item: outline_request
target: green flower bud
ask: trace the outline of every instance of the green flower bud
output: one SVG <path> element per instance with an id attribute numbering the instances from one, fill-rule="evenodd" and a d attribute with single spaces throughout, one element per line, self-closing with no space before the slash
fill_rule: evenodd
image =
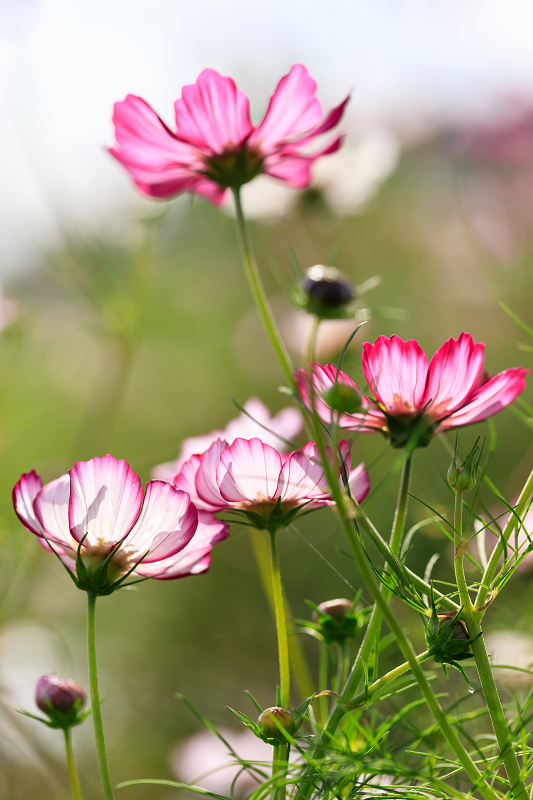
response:
<path id="1" fill-rule="evenodd" d="M 265 738 L 271 740 L 278 742 L 287 742 L 286 738 L 278 725 L 282 726 L 285 731 L 292 736 L 296 731 L 296 723 L 294 715 L 290 710 L 280 707 L 272 707 L 263 711 L 258 718 L 258 724 Z"/>
<path id="2" fill-rule="evenodd" d="M 321 395 L 331 409 L 340 413 L 345 413 L 352 414 L 362 411 L 362 395 L 352 386 L 345 383 L 336 383 Z"/>
<path id="3" fill-rule="evenodd" d="M 457 640 L 465 640 L 469 641 L 470 639 L 466 625 L 463 620 L 457 620 L 455 628 L 451 638 Z M 439 627 L 443 625 L 446 621 L 454 618 L 455 614 L 451 613 L 442 612 L 437 614 L 439 621 Z M 470 646 L 466 647 L 464 652 L 470 651 Z"/>
<path id="4" fill-rule="evenodd" d="M 323 602 L 314 609 L 312 616 L 312 620 L 326 643 L 341 642 L 355 638 L 359 625 L 359 615 L 354 607 L 354 603 L 345 598 L 341 598 Z"/>
<path id="5" fill-rule="evenodd" d="M 341 598 L 323 602 L 317 606 L 317 610 L 340 622 L 344 620 L 347 615 L 352 609 L 353 603 L 349 600 L 345 598 Z M 319 614 L 315 610 L 312 615 L 312 619 L 315 623 L 319 621 Z"/>
<path id="6" fill-rule="evenodd" d="M 475 487 L 478 477 L 479 469 L 483 448 L 478 446 L 479 436 L 474 445 L 463 463 L 458 465 L 457 460 L 459 444 L 459 440 L 457 436 L 453 458 L 447 474 L 447 480 L 450 487 L 456 491 L 461 492 L 470 491 Z"/>

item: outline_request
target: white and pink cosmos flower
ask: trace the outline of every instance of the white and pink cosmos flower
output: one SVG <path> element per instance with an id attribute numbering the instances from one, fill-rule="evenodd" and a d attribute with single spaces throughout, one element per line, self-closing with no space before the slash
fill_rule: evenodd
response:
<path id="1" fill-rule="evenodd" d="M 300 510 L 310 510 L 334 504 L 331 495 L 318 447 L 311 441 L 302 449 L 289 454 L 282 454 L 258 438 L 246 439 L 238 438 L 230 445 L 219 438 L 202 455 L 194 455 L 184 465 L 174 480 L 174 485 L 188 493 L 199 509 L 213 513 L 226 510 L 243 512 L 250 516 L 256 526 L 267 529 L 286 526 Z M 370 488 L 369 477 L 363 463 L 350 470 L 351 450 L 349 444 L 343 441 L 340 446 L 345 468 L 339 468 L 339 481 L 344 484 L 343 473 L 347 476 L 347 487 L 352 497 L 359 503 L 366 497 Z M 330 464 L 334 464 L 334 455 L 329 447 L 327 451 Z"/>
<path id="2" fill-rule="evenodd" d="M 357 431 L 385 433 L 394 447 L 401 447 L 412 441 L 421 447 L 428 444 L 433 434 L 482 421 L 508 406 L 526 388 L 525 377 L 529 371 L 521 367 L 508 369 L 492 377 L 483 371 L 485 344 L 474 342 L 471 335 L 463 332 L 458 339 L 450 338 L 435 354 L 430 361 L 416 340 L 403 341 L 399 336 L 381 336 L 372 344 L 364 343 L 362 361 L 363 371 L 370 390 L 370 397 L 362 395 L 362 411 L 352 414 L 342 413 L 337 421 L 341 428 Z M 347 374 L 330 365 L 310 364 L 309 370 L 303 369 L 296 373 L 297 383 L 304 402 L 311 406 L 311 372 L 316 411 L 324 422 L 330 424 L 337 416 L 321 396 L 337 382 L 346 384 L 361 392 Z"/>
<path id="3" fill-rule="evenodd" d="M 144 494 L 139 478 L 126 461 L 107 455 L 101 458 L 96 457 L 87 462 L 77 462 L 69 473 L 44 485 L 35 471 L 22 475 L 12 491 L 15 512 L 25 527 L 37 536 L 40 544 L 46 549 L 56 553 L 72 573 L 78 571 L 79 588 L 89 588 L 104 593 L 130 572 L 140 578 L 170 579 L 203 572 L 209 567 L 210 552 L 214 544 L 227 536 L 228 526 L 205 512 L 198 513 L 188 494 L 164 481 L 149 481 Z M 91 585 L 91 576 L 110 557 L 107 573 L 98 579 L 105 579 L 105 585 L 97 587 Z M 85 570 L 80 578 L 78 551 Z"/>
<path id="4" fill-rule="evenodd" d="M 184 463 L 190 459 L 192 455 L 204 453 L 216 439 L 222 439 L 230 445 L 238 438 L 248 439 L 258 435 L 264 443 L 274 446 L 281 452 L 286 449 L 285 443 L 294 439 L 302 431 L 303 423 L 301 414 L 296 408 L 288 407 L 283 409 L 274 416 L 270 415 L 269 409 L 258 398 L 252 397 L 243 404 L 244 412 L 229 422 L 223 430 L 214 430 L 207 434 L 183 439 L 178 457 L 173 461 L 164 463 L 154 467 L 151 474 L 154 479 L 165 480 L 171 482 L 181 469 Z"/>
<path id="5" fill-rule="evenodd" d="M 154 198 L 168 198 L 184 192 L 199 194 L 214 204 L 221 204 L 227 187 L 239 187 L 263 172 L 298 188 L 307 187 L 311 181 L 310 167 L 318 157 L 337 151 L 343 138 L 338 136 L 315 153 L 309 153 L 308 148 L 316 138 L 332 129 L 341 119 L 348 97 L 324 118 L 321 105 L 316 96 L 316 84 L 304 65 L 296 64 L 280 81 L 272 97 L 262 122 L 256 128 L 250 121 L 248 98 L 230 78 L 222 76 L 213 69 L 205 69 L 194 84 L 183 87 L 181 97 L 175 101 L 175 131 L 171 130 L 142 98 L 131 94 L 114 106 L 115 146 L 109 151 L 127 170 L 142 193 Z"/>

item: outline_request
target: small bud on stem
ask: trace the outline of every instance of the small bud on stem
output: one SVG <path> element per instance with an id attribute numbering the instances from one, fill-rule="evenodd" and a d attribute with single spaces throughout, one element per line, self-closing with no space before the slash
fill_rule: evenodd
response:
<path id="1" fill-rule="evenodd" d="M 296 731 L 296 724 L 294 716 L 290 710 L 280 707 L 272 707 L 263 711 L 258 718 L 259 727 L 266 738 L 285 743 L 287 740 L 279 726 L 281 726 L 291 737 Z"/>

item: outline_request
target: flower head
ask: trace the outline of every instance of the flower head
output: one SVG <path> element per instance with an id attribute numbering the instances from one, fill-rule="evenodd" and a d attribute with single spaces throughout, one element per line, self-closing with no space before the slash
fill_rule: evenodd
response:
<path id="1" fill-rule="evenodd" d="M 176 131 L 172 131 L 142 98 L 132 95 L 115 104 L 113 120 L 115 127 L 116 146 L 110 149 L 111 154 L 126 167 L 140 191 L 151 197 L 168 198 L 183 192 L 199 194 L 214 204 L 221 203 L 227 188 L 241 186 L 262 172 L 277 178 L 297 188 L 307 187 L 311 181 L 310 166 L 320 156 L 336 151 L 342 142 L 339 136 L 316 153 L 309 154 L 306 149 L 317 137 L 333 128 L 341 118 L 348 98 L 323 119 L 321 105 L 316 96 L 316 84 L 302 64 L 296 64 L 277 86 L 262 122 L 255 128 L 250 121 L 248 97 L 237 89 L 233 80 L 211 69 L 205 69 L 194 84 L 183 87 L 182 96 L 174 103 Z"/>
<path id="2" fill-rule="evenodd" d="M 215 430 L 205 435 L 186 438 L 182 443 L 178 458 L 171 462 L 166 462 L 155 467 L 152 471 L 152 478 L 171 482 L 181 469 L 184 463 L 190 459 L 192 455 L 204 453 L 216 439 L 221 439 L 231 444 L 239 437 L 244 438 L 250 438 L 261 435 L 262 441 L 276 447 L 280 452 L 284 449 L 284 441 L 294 439 L 301 431 L 303 425 L 302 416 L 296 408 L 287 407 L 271 417 L 269 410 L 259 399 L 252 397 L 247 400 L 243 406 L 244 410 L 239 416 L 231 420 L 223 430 Z"/>
<path id="3" fill-rule="evenodd" d="M 192 456 L 174 479 L 175 486 L 188 492 L 198 507 L 211 512 L 230 510 L 245 513 L 256 527 L 272 530 L 288 525 L 303 508 L 309 510 L 333 504 L 317 445 L 311 441 L 302 450 L 283 455 L 256 437 L 249 440 L 238 438 L 231 445 L 220 439 L 216 440 L 204 454 Z M 363 464 L 350 471 L 350 448 L 344 441 L 341 446 L 351 496 L 359 503 L 363 500 L 370 488 L 369 478 Z M 333 462 L 333 454 L 328 449 L 328 457 Z"/>
<path id="4" fill-rule="evenodd" d="M 72 680 L 63 679 L 55 675 L 43 675 L 39 680 L 36 686 L 36 705 L 51 719 L 47 724 L 52 727 L 68 728 L 81 723 L 86 716 L 81 714 L 86 702 L 86 695 L 82 687 Z"/>
<path id="5" fill-rule="evenodd" d="M 110 594 L 132 573 L 139 577 L 170 578 L 205 571 L 210 545 L 224 537 L 226 528 L 217 521 L 204 516 L 201 521 L 199 542 L 191 543 L 199 524 L 197 510 L 186 493 L 163 481 L 152 481 L 147 484 L 144 496 L 139 478 L 126 461 L 107 456 L 76 464 L 67 474 L 43 486 L 40 478 L 34 471 L 21 476 L 13 491 L 14 510 L 24 525 L 35 534 L 43 547 L 54 552 L 64 563 L 79 588 L 101 594 Z"/>
<path id="6" fill-rule="evenodd" d="M 399 336 L 380 336 L 374 344 L 365 343 L 363 347 L 363 370 L 370 390 L 371 398 L 362 396 L 362 412 L 333 414 L 341 427 L 364 432 L 381 431 L 387 436 L 394 447 L 427 445 L 434 434 L 484 420 L 507 406 L 523 391 L 528 370 L 519 367 L 508 369 L 490 378 L 483 370 L 484 344 L 475 342 L 470 334 L 464 332 L 457 340 L 450 338 L 435 354 L 429 363 L 426 355 L 416 340 L 403 341 Z M 329 365 L 312 364 L 312 384 L 307 370 L 301 370 L 295 375 L 304 401 L 310 405 L 312 385 L 317 413 L 329 424 L 332 420 L 332 412 L 324 399 L 324 394 L 337 382 L 344 383 L 359 391 L 357 385 L 344 373 Z"/>

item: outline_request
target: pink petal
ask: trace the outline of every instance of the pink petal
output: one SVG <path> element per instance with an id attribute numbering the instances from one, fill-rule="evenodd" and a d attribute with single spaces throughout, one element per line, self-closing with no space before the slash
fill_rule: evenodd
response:
<path id="1" fill-rule="evenodd" d="M 270 100 L 264 119 L 250 137 L 249 142 L 251 147 L 257 146 L 265 156 L 276 150 L 279 144 L 309 132 L 319 125 L 322 112 L 321 106 L 315 95 L 317 86 L 305 67 L 300 64 L 295 64 L 291 69 L 289 73 L 281 79 L 275 91 Z"/>
<path id="2" fill-rule="evenodd" d="M 361 463 L 349 473 L 348 480 L 348 484 L 351 496 L 357 503 L 361 503 L 369 493 L 370 489 L 370 480 L 369 475 L 363 463 Z"/>
<path id="3" fill-rule="evenodd" d="M 311 409 L 311 382 L 309 373 L 312 369 L 313 377 L 313 390 L 315 394 L 315 407 L 318 415 L 327 425 L 331 424 L 333 419 L 337 422 L 337 416 L 322 398 L 322 394 L 327 391 L 336 383 L 343 383 L 352 387 L 361 394 L 359 387 L 351 379 L 347 374 L 341 371 L 337 372 L 336 365 L 324 365 L 314 362 L 307 365 L 307 369 L 301 369 L 295 373 L 295 378 L 301 397 L 307 408 Z M 384 415 L 376 409 L 368 399 L 362 395 L 363 413 L 347 414 L 342 414 L 338 420 L 338 426 L 344 429 L 366 432 L 385 429 L 386 425 L 386 420 Z"/>
<path id="4" fill-rule="evenodd" d="M 303 502 L 308 499 L 329 497 L 329 488 L 318 446 L 313 442 L 309 442 L 303 449 L 292 454 L 283 466 L 279 479 L 277 495 L 281 497 L 284 502 L 301 500 Z M 331 460 L 331 451 L 328 454 Z"/>
<path id="5" fill-rule="evenodd" d="M 145 564 L 143 561 L 135 571 L 137 575 L 163 580 L 175 579 L 206 572 L 210 565 L 212 547 L 217 543 L 227 538 L 229 531 L 229 525 L 220 521 L 207 511 L 198 511 L 198 526 L 196 532 L 188 544 L 177 554 L 169 558 L 154 564 Z"/>
<path id="6" fill-rule="evenodd" d="M 15 513 L 24 526 L 33 533 L 40 537 L 43 533 L 42 527 L 34 511 L 34 501 L 38 493 L 42 487 L 42 483 L 41 479 L 33 469 L 31 472 L 23 474 L 14 487 L 12 495 Z"/>
<path id="7" fill-rule="evenodd" d="M 427 413 L 433 418 L 437 419 L 462 406 L 476 385 L 483 368 L 484 354 L 484 343 L 475 344 L 470 334 L 462 333 L 458 340 L 451 338 L 436 352 L 430 362 L 426 390 L 422 403 L 423 407 L 431 400 Z"/>
<path id="8" fill-rule="evenodd" d="M 139 478 L 126 461 L 116 459 L 110 455 L 96 457 L 87 462 L 78 462 L 69 472 L 71 480 L 71 490 L 69 508 L 69 523 L 72 535 L 79 542 L 87 533 L 86 546 L 102 544 L 111 548 L 127 536 L 135 523 L 142 503 L 142 489 Z"/>
<path id="9" fill-rule="evenodd" d="M 295 188 L 306 188 L 311 183 L 311 174 L 310 169 L 313 159 L 301 156 L 295 156 L 279 157 L 276 155 L 266 159 L 263 166 L 264 172 L 272 177 L 285 181 Z"/>
<path id="10" fill-rule="evenodd" d="M 480 386 L 467 403 L 441 422 L 437 430 L 442 431 L 447 430 L 481 421 L 497 413 L 511 403 L 526 387 L 525 377 L 529 372 L 529 370 L 518 367 L 506 370 L 498 374 Z"/>
<path id="11" fill-rule="evenodd" d="M 34 507 L 36 515 L 49 540 L 53 545 L 57 544 L 60 548 L 64 548 L 74 558 L 77 550 L 77 542 L 73 539 L 69 527 L 69 517 L 68 513 L 70 493 L 70 479 L 68 473 L 46 484 L 38 494 L 34 502 Z"/>
<path id="12" fill-rule="evenodd" d="M 240 147 L 253 129 L 249 117 L 249 108 L 248 99 L 244 93 L 236 89 L 234 81 L 230 78 L 222 76 L 213 69 L 205 69 L 199 76 L 195 84 L 183 87 L 181 99 L 175 101 L 175 110 L 177 131 L 180 138 L 192 144 L 217 154 Z"/>
<path id="13" fill-rule="evenodd" d="M 171 483 L 160 481 L 152 481 L 147 484 L 141 512 L 124 545 L 125 550 L 132 550 L 139 558 L 149 551 L 142 563 L 152 563 L 173 556 L 185 547 L 193 536 L 197 527 L 198 519 L 197 511 L 186 492 L 176 489 Z"/>
<path id="14" fill-rule="evenodd" d="M 118 147 L 110 152 L 125 163 L 154 171 L 177 165 L 189 165 L 198 160 L 198 154 L 190 145 L 178 139 L 162 121 L 152 108 L 141 98 L 129 94 L 125 100 L 115 104 L 114 109 L 113 122 L 115 126 L 115 136 Z"/>
<path id="15" fill-rule="evenodd" d="M 363 368 L 366 379 L 378 402 L 383 404 L 390 415 L 413 414 L 419 411 L 424 397 L 428 368 L 427 357 L 416 340 L 404 341 L 394 334 L 390 339 L 381 335 L 373 345 L 364 342 L 363 351 Z"/>
<path id="16" fill-rule="evenodd" d="M 209 511 L 219 510 L 225 507 L 226 503 L 220 493 L 217 481 L 217 469 L 219 465 L 221 453 L 228 447 L 227 441 L 218 438 L 201 457 L 200 465 L 195 478 L 196 493 L 201 503 L 199 507 Z"/>
<path id="17" fill-rule="evenodd" d="M 230 447 L 221 453 L 220 460 L 216 473 L 216 480 L 222 497 L 229 502 L 263 502 L 269 499 L 273 499 L 277 496 L 276 491 L 282 466 L 282 460 L 279 453 L 275 449 L 256 438 L 249 440 L 238 438 Z"/>

